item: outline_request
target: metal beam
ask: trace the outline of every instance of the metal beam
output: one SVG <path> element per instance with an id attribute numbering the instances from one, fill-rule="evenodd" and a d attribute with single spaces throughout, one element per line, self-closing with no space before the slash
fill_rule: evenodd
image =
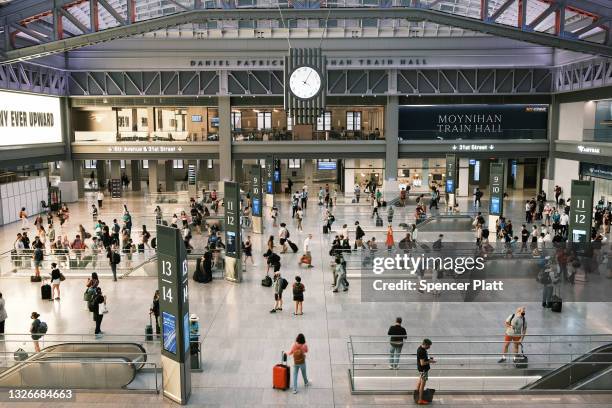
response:
<path id="1" fill-rule="evenodd" d="M 82 32 L 83 34 L 91 32 L 91 30 L 89 29 L 84 25 L 75 17 L 69 12 L 63 8 L 59 8 L 59 10 L 60 14 L 68 20 Z"/>
<path id="2" fill-rule="evenodd" d="M 108 12 L 116 21 L 120 23 L 120 25 L 124 25 L 126 24 L 126 20 L 109 4 L 106 0 L 97 0 L 99 4 L 100 5 L 105 9 L 108 11 Z"/>
<path id="3" fill-rule="evenodd" d="M 600 19 L 595 19 L 592 23 L 578 30 L 573 32 L 574 35 L 579 36 L 585 34 L 590 31 L 596 28 L 601 26 L 610 21 L 610 18 L 602 18 L 604 19 L 598 18 Z"/>
<path id="4" fill-rule="evenodd" d="M 545 20 L 548 16 L 554 12 L 556 12 L 559 8 L 563 8 L 560 4 L 556 3 L 553 3 L 539 15 L 530 22 L 527 27 L 530 29 L 534 29 Z"/>
<path id="5" fill-rule="evenodd" d="M 437 24 L 456 27 L 550 47 L 591 54 L 606 56 L 612 56 L 612 47 L 596 43 L 562 37 L 540 32 L 529 32 L 501 24 L 488 23 L 472 18 L 426 9 L 379 9 L 348 8 L 344 9 L 288 9 L 282 13 L 286 19 L 317 19 L 336 18 L 359 19 L 366 18 L 395 19 L 399 18 L 414 21 L 429 21 Z M 208 20 L 268 20 L 276 10 L 266 9 L 216 9 L 212 10 L 197 10 L 170 15 L 125 26 L 110 28 L 96 33 L 84 34 L 76 37 L 7 52 L 7 59 L 0 63 L 7 63 L 35 58 L 108 41 L 164 29 L 175 26 Z M 102 4 L 103 0 L 97 0 Z"/>
<path id="6" fill-rule="evenodd" d="M 13 23 L 9 26 L 14 30 L 22 32 L 27 35 L 33 38 L 41 43 L 47 41 L 47 38 L 34 30 L 30 29 L 30 28 Z"/>
<path id="7" fill-rule="evenodd" d="M 491 21 L 496 21 L 512 4 L 516 1 L 514 0 L 506 0 L 506 2 L 500 6 L 498 10 L 493 13 L 490 18 Z"/>

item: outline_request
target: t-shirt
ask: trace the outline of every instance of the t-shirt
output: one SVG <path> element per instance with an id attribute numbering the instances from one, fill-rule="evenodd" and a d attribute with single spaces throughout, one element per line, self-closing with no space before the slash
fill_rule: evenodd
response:
<path id="1" fill-rule="evenodd" d="M 524 317 L 513 314 L 507 317 L 506 321 L 510 326 L 506 326 L 505 334 L 511 336 L 522 336 L 526 332 L 527 326 L 526 321 Z"/>
<path id="2" fill-rule="evenodd" d="M 425 372 L 429 371 L 430 367 L 430 364 L 428 363 L 421 365 L 421 360 L 423 360 L 428 361 L 429 359 L 427 350 L 421 346 L 419 346 L 417 350 L 417 370 L 420 372 Z"/>
<path id="3" fill-rule="evenodd" d="M 406 337 L 407 333 L 404 327 L 396 324 L 390 327 L 388 331 L 388 335 L 393 337 L 390 338 L 390 343 L 395 345 L 399 345 L 403 344 L 403 341 Z"/>

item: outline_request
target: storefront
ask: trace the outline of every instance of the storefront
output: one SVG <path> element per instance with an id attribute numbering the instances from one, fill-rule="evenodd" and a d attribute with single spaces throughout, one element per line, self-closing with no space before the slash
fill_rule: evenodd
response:
<path id="1" fill-rule="evenodd" d="M 594 201 L 604 200 L 605 203 L 612 202 L 612 166 L 580 162 L 580 178 L 583 180 L 593 180 L 595 185 L 594 194 Z"/>

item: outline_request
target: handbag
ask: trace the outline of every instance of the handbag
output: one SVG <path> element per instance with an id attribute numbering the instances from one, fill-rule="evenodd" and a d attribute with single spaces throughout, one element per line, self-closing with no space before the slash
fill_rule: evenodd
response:
<path id="1" fill-rule="evenodd" d="M 66 280 L 66 278 L 64 274 L 62 273 L 60 273 L 60 278 L 59 278 L 62 282 Z"/>
<path id="2" fill-rule="evenodd" d="M 106 304 L 105 302 L 98 304 L 98 314 L 104 314 L 108 313 L 108 309 Z"/>

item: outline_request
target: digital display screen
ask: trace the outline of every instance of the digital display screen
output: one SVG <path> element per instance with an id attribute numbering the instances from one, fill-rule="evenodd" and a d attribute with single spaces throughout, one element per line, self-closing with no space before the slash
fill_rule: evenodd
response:
<path id="1" fill-rule="evenodd" d="M 190 330 L 190 325 L 189 314 L 185 313 L 183 318 L 183 322 L 184 328 L 183 326 L 184 340 L 184 349 L 186 353 L 188 352 L 190 344 L 190 334 L 189 336 Z"/>
<path id="2" fill-rule="evenodd" d="M 177 350 L 177 337 L 176 318 L 177 317 L 167 312 L 162 312 L 162 326 L 163 344 L 164 350 L 173 354 L 176 354 Z"/>
<path id="3" fill-rule="evenodd" d="M 254 198 L 252 202 L 253 209 L 252 210 L 253 216 L 257 216 L 260 217 L 261 215 L 261 203 L 259 198 Z"/>
<path id="4" fill-rule="evenodd" d="M 202 122 L 202 115 L 192 115 L 191 117 L 191 121 L 194 122 Z"/>
<path id="5" fill-rule="evenodd" d="M 453 193 L 454 191 L 454 180 L 450 179 L 452 180 L 446 180 L 446 192 L 449 193 Z"/>
<path id="6" fill-rule="evenodd" d="M 495 215 L 499 215 L 500 213 L 500 202 L 499 197 L 491 197 L 490 209 L 490 213 Z"/>
<path id="7" fill-rule="evenodd" d="M 572 242 L 577 243 L 586 243 L 587 241 L 587 235 L 585 230 L 575 230 L 577 229 L 573 230 L 572 238 Z"/>
<path id="8" fill-rule="evenodd" d="M 60 99 L 56 97 L 44 96 L 0 91 L 0 146 L 25 145 L 62 142 L 62 121 L 60 107 Z"/>
<path id="9" fill-rule="evenodd" d="M 266 193 L 269 194 L 273 194 L 273 182 L 270 180 L 268 180 L 266 184 Z"/>
<path id="10" fill-rule="evenodd" d="M 319 161 L 318 164 L 318 170 L 336 170 L 337 166 L 337 163 L 334 161 L 327 162 L 325 161 Z"/>
<path id="11" fill-rule="evenodd" d="M 476 164 L 476 160 L 474 159 L 470 159 L 469 161 L 469 165 L 474 165 Z"/>
<path id="12" fill-rule="evenodd" d="M 233 231 L 227 231 L 226 234 L 226 241 L 227 239 L 226 246 L 226 254 L 230 254 L 234 255 L 236 252 L 236 233 Z"/>
<path id="13" fill-rule="evenodd" d="M 281 181 L 280 178 L 280 171 L 278 170 L 274 170 L 274 180 L 275 182 L 279 182 Z"/>
<path id="14" fill-rule="evenodd" d="M 217 117 L 212 117 L 211 120 L 211 127 L 219 127 L 219 118 Z"/>

